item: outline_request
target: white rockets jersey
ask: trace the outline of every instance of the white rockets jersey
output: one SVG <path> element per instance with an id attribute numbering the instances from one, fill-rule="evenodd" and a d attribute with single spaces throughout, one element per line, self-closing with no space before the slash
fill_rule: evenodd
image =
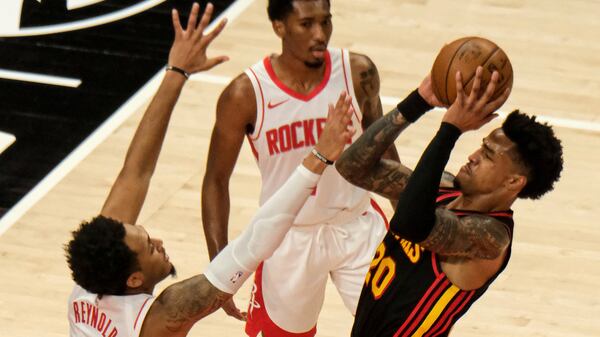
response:
<path id="1" fill-rule="evenodd" d="M 322 82 L 306 95 L 295 92 L 280 81 L 273 70 L 269 56 L 244 71 L 252 82 L 256 99 L 257 111 L 254 131 L 248 137 L 262 177 L 262 188 L 260 198 L 261 206 L 284 183 L 315 145 L 321 132 L 327 117 L 328 105 L 336 103 L 341 93 L 345 91 L 352 95 L 353 105 L 355 112 L 352 121 L 357 131 L 352 141 L 359 137 L 362 132 L 361 122 L 362 116 L 354 91 L 348 50 L 340 49 L 329 49 L 325 58 L 326 68 Z M 308 200 L 296 218 L 295 225 L 309 225 L 342 220 L 341 218 L 353 218 L 368 208 L 370 198 L 368 192 L 349 183 L 332 167 L 327 167 L 313 194 Z"/>
<path id="2" fill-rule="evenodd" d="M 89 292 L 76 284 L 68 300 L 68 315 L 71 337 L 135 337 L 139 336 L 143 322 L 149 309 L 153 302 L 154 296 L 147 294 L 126 295 L 120 296 L 104 295 L 100 300 L 96 294 Z"/>

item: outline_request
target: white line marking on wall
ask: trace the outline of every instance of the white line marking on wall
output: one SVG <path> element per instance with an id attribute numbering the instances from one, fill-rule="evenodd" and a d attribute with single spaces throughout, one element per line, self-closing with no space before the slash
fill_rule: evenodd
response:
<path id="1" fill-rule="evenodd" d="M 0 68 L 0 78 L 37 83 L 68 87 L 77 88 L 81 83 L 80 79 L 71 78 L 48 75 L 36 73 L 26 72 L 3 69 Z"/>

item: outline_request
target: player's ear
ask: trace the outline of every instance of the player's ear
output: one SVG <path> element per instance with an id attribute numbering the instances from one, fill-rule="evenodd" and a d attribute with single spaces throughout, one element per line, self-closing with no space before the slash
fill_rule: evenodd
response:
<path id="1" fill-rule="evenodd" d="M 525 186 L 527 183 L 527 177 L 523 175 L 517 174 L 513 174 L 509 176 L 507 180 L 506 185 L 508 189 L 514 191 L 518 194 Z"/>
<path id="2" fill-rule="evenodd" d="M 285 26 L 282 20 L 275 20 L 273 21 L 272 22 L 272 26 L 274 31 L 279 38 L 283 38 L 285 31 Z"/>
<path id="3" fill-rule="evenodd" d="M 133 289 L 134 289 L 138 288 L 142 286 L 144 282 L 144 276 L 142 272 L 140 271 L 136 271 L 129 276 L 127 280 L 127 287 Z"/>

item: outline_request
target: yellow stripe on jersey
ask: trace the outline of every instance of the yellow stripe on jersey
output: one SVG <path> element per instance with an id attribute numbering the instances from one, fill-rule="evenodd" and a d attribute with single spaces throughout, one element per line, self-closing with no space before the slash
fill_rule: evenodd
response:
<path id="1" fill-rule="evenodd" d="M 426 317 L 423 322 L 415 332 L 412 336 L 415 337 L 420 337 L 430 329 L 433 324 L 443 311 L 448 304 L 460 290 L 457 286 L 451 285 L 443 294 L 439 299 Z"/>

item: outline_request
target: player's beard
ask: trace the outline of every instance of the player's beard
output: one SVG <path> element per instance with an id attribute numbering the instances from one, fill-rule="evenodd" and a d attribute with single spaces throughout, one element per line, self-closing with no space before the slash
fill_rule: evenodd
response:
<path id="1" fill-rule="evenodd" d="M 171 270 L 169 271 L 169 275 L 173 278 L 175 278 L 177 275 L 176 269 L 172 263 L 171 266 Z"/>
<path id="2" fill-rule="evenodd" d="M 304 61 L 305 66 L 312 69 L 317 69 L 321 67 L 323 65 L 324 61 L 325 60 L 318 59 L 314 61 Z"/>
<path id="3" fill-rule="evenodd" d="M 459 179 L 458 177 L 453 180 L 453 188 L 460 190 L 461 190 L 461 184 Z"/>

